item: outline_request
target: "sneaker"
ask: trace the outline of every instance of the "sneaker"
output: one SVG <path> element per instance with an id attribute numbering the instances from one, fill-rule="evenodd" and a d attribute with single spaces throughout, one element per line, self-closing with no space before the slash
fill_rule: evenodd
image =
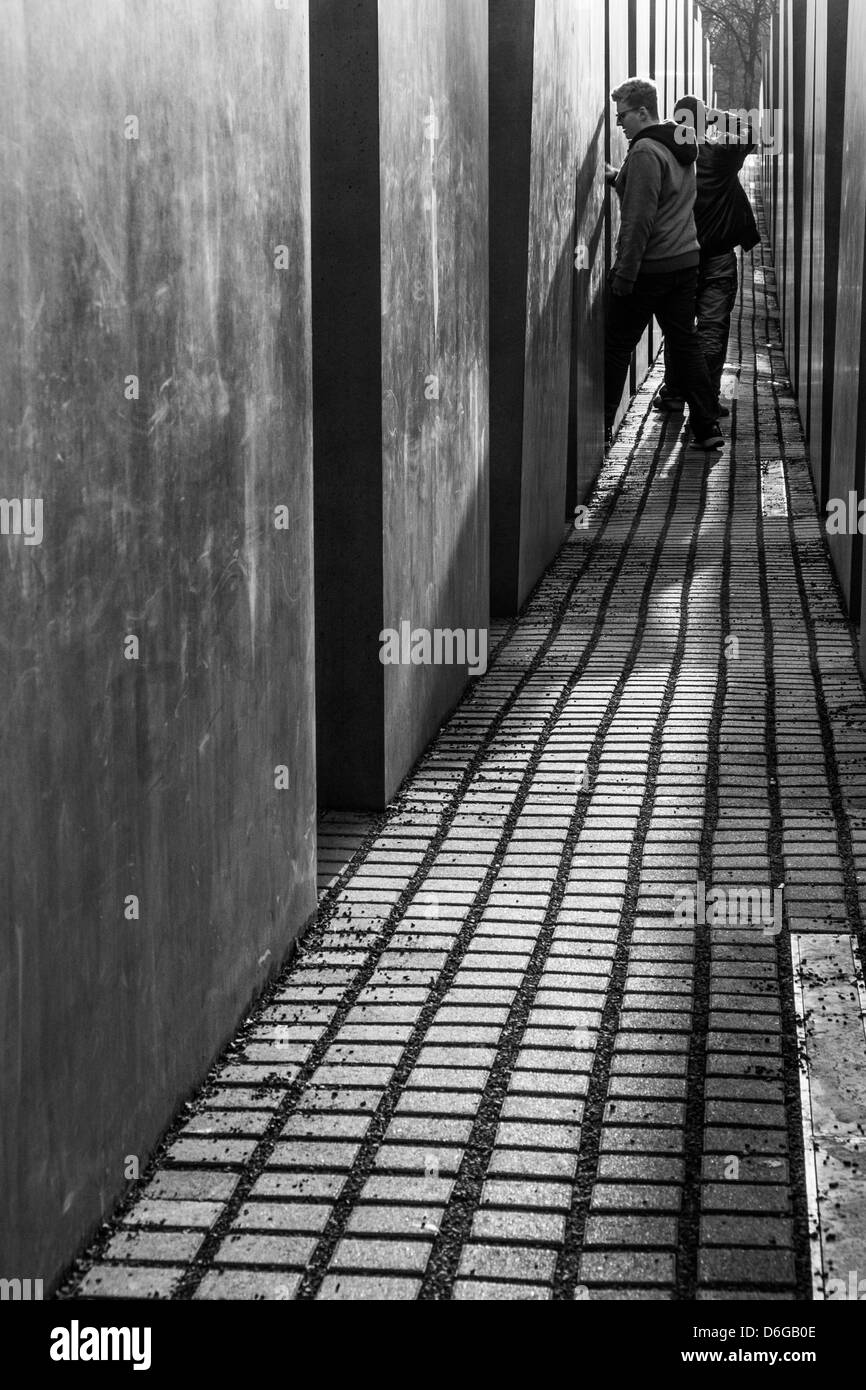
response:
<path id="1" fill-rule="evenodd" d="M 719 418 L 726 418 L 730 416 L 730 409 L 725 405 L 720 402 L 717 409 L 717 414 Z"/>
<path id="2" fill-rule="evenodd" d="M 713 451 L 724 447 L 725 440 L 717 427 L 713 427 L 703 439 L 694 438 L 693 443 L 693 447 L 705 451 Z"/>
<path id="3" fill-rule="evenodd" d="M 685 405 L 684 399 L 673 396 L 669 396 L 660 391 L 657 392 L 652 401 L 652 408 L 658 412 L 677 413 L 683 413 Z"/>

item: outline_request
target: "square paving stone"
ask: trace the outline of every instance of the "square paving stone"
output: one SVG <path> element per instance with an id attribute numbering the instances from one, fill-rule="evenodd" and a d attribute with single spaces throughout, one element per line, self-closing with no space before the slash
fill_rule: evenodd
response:
<path id="1" fill-rule="evenodd" d="M 763 1246 L 791 1248 L 793 1244 L 793 1228 L 791 1220 L 783 1216 L 777 1216 L 703 1215 L 700 1225 L 700 1239 L 702 1245 L 737 1246 Z"/>
<path id="2" fill-rule="evenodd" d="M 204 1164 L 225 1165 L 233 1164 L 240 1165 L 250 1160 L 258 1142 L 258 1139 L 185 1139 L 181 1138 L 172 1143 L 166 1154 L 166 1162 L 194 1165 Z"/>
<path id="3" fill-rule="evenodd" d="M 106 1247 L 104 1254 L 106 1260 L 137 1260 L 155 1263 L 177 1264 L 189 1261 L 195 1256 L 204 1239 L 203 1231 L 187 1232 L 171 1231 L 123 1230 L 113 1237 Z"/>
<path id="4" fill-rule="evenodd" d="M 403 1239 L 385 1240 L 344 1236 L 338 1244 L 331 1262 L 331 1270 L 341 1269 L 423 1274 L 429 1259 L 431 1247 L 429 1240 L 407 1240 Z"/>
<path id="5" fill-rule="evenodd" d="M 628 1209 L 654 1211 L 678 1211 L 681 1205 L 682 1193 L 680 1187 L 632 1182 L 634 1183 L 596 1183 L 593 1188 L 590 1205 L 592 1210 L 615 1210 Z"/>
<path id="6" fill-rule="evenodd" d="M 236 1137 L 261 1135 L 266 1129 L 271 1120 L 270 1112 L 257 1110 L 236 1110 L 220 1111 L 208 1110 L 192 1116 L 180 1132 L 185 1136 L 223 1135 Z"/>
<path id="7" fill-rule="evenodd" d="M 158 1199 L 208 1201 L 223 1202 L 231 1196 L 238 1182 L 238 1174 L 206 1169 L 195 1171 L 171 1169 L 157 1172 L 143 1190 L 142 1197 L 146 1199 Z"/>
<path id="8" fill-rule="evenodd" d="M 675 1260 L 672 1254 L 643 1251 L 594 1251 L 585 1253 L 581 1256 L 579 1268 L 579 1280 L 587 1284 L 673 1284 L 675 1276 Z"/>
<path id="9" fill-rule="evenodd" d="M 530 1242 L 539 1245 L 559 1245 L 564 1238 L 565 1216 L 547 1212 L 531 1211 L 527 1212 L 507 1208 L 498 1210 L 485 1207 L 474 1214 L 471 1235 L 474 1241 Z"/>
<path id="10" fill-rule="evenodd" d="M 477 1280 L 473 1279 L 458 1279 L 453 1286 L 452 1297 L 455 1301 L 521 1301 L 525 1300 L 544 1301 L 550 1300 L 552 1295 L 549 1286 L 520 1283 Z"/>
<path id="11" fill-rule="evenodd" d="M 487 1170 L 491 1177 L 531 1177 L 572 1180 L 576 1169 L 577 1157 L 576 1153 L 571 1153 L 525 1149 L 496 1149 L 493 1153 Z"/>
<path id="12" fill-rule="evenodd" d="M 675 1247 L 677 1236 L 677 1222 L 674 1218 L 636 1215 L 599 1216 L 591 1215 L 586 1222 L 585 1246 L 646 1247 Z"/>
<path id="13" fill-rule="evenodd" d="M 303 1235 L 244 1234 L 228 1234 L 222 1241 L 214 1261 L 218 1265 L 231 1265 L 236 1264 L 282 1266 L 290 1268 L 304 1268 L 316 1245 L 315 1237 Z"/>
<path id="14" fill-rule="evenodd" d="M 474 1116 L 481 1101 L 481 1092 L 443 1092 L 407 1089 L 400 1096 L 395 1109 L 395 1115 L 422 1115 L 437 1116 L 441 1114 L 448 1116 Z"/>
<path id="15" fill-rule="evenodd" d="M 391 1235 L 433 1240 L 439 1229 L 444 1209 L 438 1205 L 419 1206 L 411 1205 L 398 1206 L 369 1203 L 356 1206 L 351 1213 L 347 1225 L 347 1231 L 351 1234 Z"/>
<path id="16" fill-rule="evenodd" d="M 453 1179 L 431 1175 L 425 1174 L 392 1176 L 379 1174 L 368 1177 L 360 1195 L 360 1201 L 379 1201 L 390 1204 L 415 1203 L 424 1206 L 429 1204 L 446 1205 L 453 1187 Z"/>
<path id="17" fill-rule="evenodd" d="M 481 1199 L 482 1206 L 512 1206 L 536 1209 L 566 1210 L 571 1206 L 572 1190 L 570 1183 L 529 1180 L 488 1179 L 484 1183 Z"/>
<path id="18" fill-rule="evenodd" d="M 700 1249 L 698 1260 L 698 1277 L 700 1283 L 725 1283 L 733 1286 L 755 1284 L 780 1284 L 794 1286 L 796 1281 L 793 1253 L 788 1251 L 772 1251 L 736 1248 L 732 1249 Z"/>
<path id="19" fill-rule="evenodd" d="M 744 1212 L 773 1212 L 788 1215 L 791 1207 L 791 1196 L 788 1187 L 769 1183 L 755 1184 L 741 1180 L 722 1183 L 705 1183 L 702 1188 L 702 1207 L 705 1212 L 721 1211 Z"/>
<path id="20" fill-rule="evenodd" d="M 642 1181 L 650 1183 L 657 1182 L 683 1183 L 684 1165 L 681 1159 L 673 1157 L 650 1155 L 618 1154 L 601 1154 L 599 1161 L 598 1173 L 599 1179 Z"/>
<path id="21" fill-rule="evenodd" d="M 359 1150 L 359 1144 L 354 1142 L 344 1143 L 321 1140 L 306 1141 L 295 1138 L 277 1141 L 267 1161 L 266 1169 L 297 1169 L 303 1171 L 323 1169 L 349 1170 Z"/>
<path id="22" fill-rule="evenodd" d="M 196 1300 L 280 1301 L 293 1299 L 301 1281 L 301 1272 L 258 1270 L 210 1270 L 205 1276 L 194 1296 Z"/>
<path id="23" fill-rule="evenodd" d="M 286 1122 L 281 1132 L 281 1138 L 308 1138 L 319 1137 L 324 1139 L 344 1141 L 363 1138 L 370 1125 L 371 1115 L 350 1113 L 333 1115 L 300 1111 L 291 1116 Z"/>
<path id="24" fill-rule="evenodd" d="M 328 1274 L 325 1278 L 317 1295 L 317 1300 L 382 1301 L 415 1300 L 421 1287 L 421 1279 L 378 1275 L 374 1276 L 353 1275 L 341 1272 Z"/>
<path id="25" fill-rule="evenodd" d="M 210 1229 L 223 1210 L 223 1204 L 218 1202 L 147 1199 L 139 1199 L 123 1218 L 123 1226 L 152 1225 L 162 1227 Z"/>
<path id="26" fill-rule="evenodd" d="M 250 1193 L 250 1197 L 285 1198 L 299 1197 L 318 1198 L 336 1198 L 346 1181 L 346 1174 L 277 1172 L 264 1172 L 255 1182 Z"/>
<path id="27" fill-rule="evenodd" d="M 548 1281 L 552 1279 L 556 1263 L 556 1252 L 532 1247 L 488 1245 L 469 1243 L 462 1249 L 458 1269 L 458 1278 L 500 1279 L 523 1281 L 535 1283 Z"/>
<path id="28" fill-rule="evenodd" d="M 160 1266 L 156 1267 L 112 1265 L 97 1263 L 89 1270 L 78 1287 L 78 1295 L 83 1298 L 160 1299 L 171 1298 L 185 1271 L 180 1267 Z"/>
<path id="29" fill-rule="evenodd" d="M 333 1208 L 326 1204 L 296 1201 L 250 1201 L 243 1205 L 233 1224 L 232 1230 L 295 1232 L 322 1232 Z"/>
<path id="30" fill-rule="evenodd" d="M 684 1131 L 678 1128 L 670 1127 L 655 1130 L 648 1127 L 638 1126 L 621 1126 L 605 1125 L 602 1130 L 600 1144 L 601 1153 L 620 1152 L 633 1152 L 647 1155 L 655 1153 L 681 1153 L 684 1148 Z"/>

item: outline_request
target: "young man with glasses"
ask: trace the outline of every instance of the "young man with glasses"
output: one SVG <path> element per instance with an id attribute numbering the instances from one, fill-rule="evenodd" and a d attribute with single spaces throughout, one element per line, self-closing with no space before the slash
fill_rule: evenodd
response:
<path id="1" fill-rule="evenodd" d="M 631 355 L 654 314 L 665 337 L 666 349 L 689 408 L 694 447 L 706 450 L 720 449 L 725 442 L 718 428 L 717 400 L 695 326 L 695 304 L 700 256 L 694 218 L 696 142 L 684 142 L 682 128 L 672 121 L 660 123 L 655 83 L 632 77 L 611 93 L 617 120 L 630 143 L 627 156 L 620 170 L 607 166 L 606 178 L 621 200 L 621 223 L 610 282 L 605 351 L 605 425 L 608 440 L 627 376 Z"/>

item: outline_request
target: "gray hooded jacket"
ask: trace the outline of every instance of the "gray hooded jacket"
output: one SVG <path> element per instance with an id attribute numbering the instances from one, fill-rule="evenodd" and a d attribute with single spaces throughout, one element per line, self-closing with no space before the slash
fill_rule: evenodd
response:
<path id="1" fill-rule="evenodd" d="M 633 283 L 639 274 L 664 273 L 697 266 L 701 257 L 694 216 L 696 193 L 695 163 L 699 152 L 691 131 L 692 142 L 683 141 L 683 125 L 669 121 L 643 128 L 630 143 L 628 155 L 612 183 L 621 202 L 621 225 L 617 239 L 614 272 L 624 280 Z"/>

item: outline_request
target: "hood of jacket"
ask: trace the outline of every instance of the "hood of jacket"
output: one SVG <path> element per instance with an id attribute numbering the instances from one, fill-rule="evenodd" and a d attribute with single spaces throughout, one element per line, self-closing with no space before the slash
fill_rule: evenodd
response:
<path id="1" fill-rule="evenodd" d="M 630 143 L 630 149 L 642 139 L 651 139 L 665 146 L 682 166 L 686 166 L 696 163 L 698 156 L 698 147 L 694 130 L 690 129 L 682 124 L 671 120 L 645 127 L 638 132 Z"/>

